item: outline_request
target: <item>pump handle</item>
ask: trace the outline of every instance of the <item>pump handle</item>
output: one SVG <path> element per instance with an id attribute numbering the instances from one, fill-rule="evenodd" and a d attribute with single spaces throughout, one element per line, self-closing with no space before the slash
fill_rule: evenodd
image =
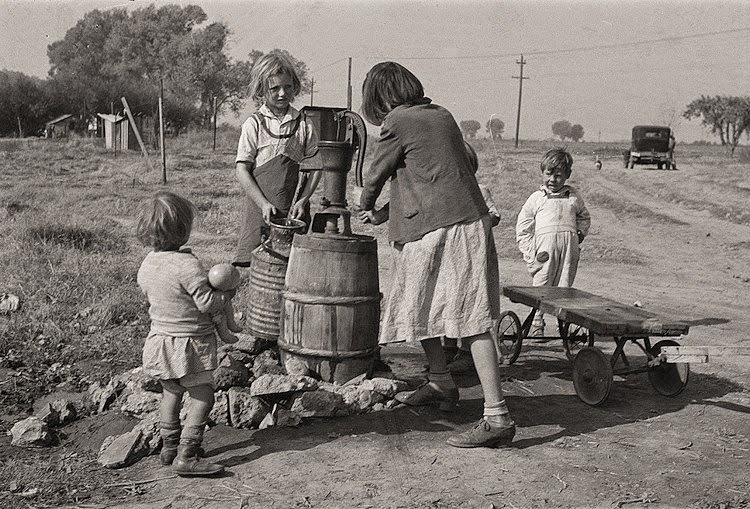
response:
<path id="1" fill-rule="evenodd" d="M 363 185 L 363 177 L 362 172 L 365 153 L 367 140 L 367 131 L 366 126 L 362 118 L 355 112 L 348 110 L 343 110 L 341 115 L 350 119 L 353 127 L 353 138 L 352 142 L 357 144 L 357 148 L 358 152 L 355 167 L 355 184 L 361 188 Z"/>

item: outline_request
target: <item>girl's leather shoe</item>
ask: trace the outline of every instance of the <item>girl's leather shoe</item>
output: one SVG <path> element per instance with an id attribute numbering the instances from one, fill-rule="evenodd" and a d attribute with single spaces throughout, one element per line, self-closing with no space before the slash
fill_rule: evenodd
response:
<path id="1" fill-rule="evenodd" d="M 418 406 L 427 405 L 433 403 L 439 403 L 440 410 L 445 411 L 451 411 L 456 409 L 459 398 L 458 388 L 454 387 L 447 391 L 442 390 L 434 387 L 428 382 L 413 391 L 407 391 L 396 394 L 395 399 L 400 402 L 410 406 Z"/>
<path id="2" fill-rule="evenodd" d="M 451 446 L 463 448 L 486 447 L 500 447 L 510 445 L 515 434 L 516 428 L 514 423 L 506 426 L 493 426 L 483 418 L 471 428 L 471 429 L 449 438 L 446 442 Z"/>

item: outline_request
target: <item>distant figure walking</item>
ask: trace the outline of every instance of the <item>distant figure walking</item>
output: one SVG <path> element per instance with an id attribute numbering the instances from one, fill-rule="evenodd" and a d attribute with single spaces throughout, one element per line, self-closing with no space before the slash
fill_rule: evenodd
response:
<path id="1" fill-rule="evenodd" d="M 374 156 L 360 199 L 363 219 L 379 221 L 381 214 L 373 208 L 385 184 L 390 180 L 389 233 L 393 256 L 393 279 L 381 323 L 380 342 L 419 341 L 426 355 L 429 369 L 427 382 L 416 390 L 396 394 L 396 400 L 407 405 L 439 404 L 442 410 L 454 410 L 459 398 L 459 391 L 450 374 L 441 341 L 443 336 L 462 340 L 471 350 L 484 394 L 484 416 L 470 429 L 449 439 L 448 444 L 457 447 L 491 447 L 509 445 L 515 434 L 515 427 L 502 392 L 496 349 L 490 333 L 499 318 L 499 271 L 492 230 L 492 221 L 477 181 L 460 129 L 450 112 L 425 97 L 422 84 L 409 70 L 394 62 L 381 62 L 370 69 L 363 84 L 362 112 L 367 120 L 382 127 Z"/>
<path id="2" fill-rule="evenodd" d="M 668 156 L 670 169 L 677 170 L 674 152 L 676 144 L 676 140 L 674 134 L 670 133 L 670 137 L 668 147 Z"/>
<path id="3" fill-rule="evenodd" d="M 516 238 L 534 286 L 553 286 L 572 287 L 576 275 L 580 251 L 579 245 L 588 233 L 590 226 L 590 216 L 582 198 L 574 188 L 565 184 L 566 180 L 571 176 L 573 160 L 571 155 L 561 147 L 547 151 L 541 160 L 542 184 L 526 201 L 519 214 L 516 227 Z M 544 336 L 545 323 L 542 313 L 536 312 L 529 335 L 535 337 Z"/>

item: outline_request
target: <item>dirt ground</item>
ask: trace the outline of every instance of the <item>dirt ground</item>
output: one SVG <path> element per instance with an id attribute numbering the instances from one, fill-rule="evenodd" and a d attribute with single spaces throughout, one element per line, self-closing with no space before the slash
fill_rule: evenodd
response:
<path id="1" fill-rule="evenodd" d="M 348 508 L 568 507 L 741 508 L 750 506 L 750 356 L 712 356 L 707 364 L 693 364 L 687 389 L 673 399 L 656 394 L 644 373 L 616 378 L 608 400 L 600 407 L 587 406 L 577 398 L 571 380 L 571 368 L 559 340 L 540 344 L 527 342 L 516 364 L 503 367 L 508 405 L 519 427 L 512 448 L 457 450 L 444 443 L 453 433 L 464 430 L 481 415 L 482 395 L 476 376 L 457 377 L 461 392 L 460 411 L 444 415 L 435 408 L 398 408 L 358 416 L 307 421 L 299 427 L 248 431 L 216 426 L 207 435 L 206 448 L 210 459 L 228 467 L 224 477 L 208 479 L 176 478 L 152 456 L 120 472 L 123 486 L 110 489 L 108 507 L 137 508 L 315 507 Z M 680 187 L 689 179 L 700 180 L 703 168 L 685 161 L 679 171 L 623 170 L 614 156 L 601 172 L 581 171 L 578 176 L 587 187 L 620 201 L 637 203 L 646 217 L 634 218 L 590 205 L 594 228 L 583 246 L 624 246 L 644 263 L 612 263 L 583 255 L 576 287 L 629 304 L 640 301 L 644 309 L 687 320 L 692 324 L 688 335 L 678 339 L 683 345 L 750 346 L 747 333 L 750 328 L 750 240 L 748 227 L 713 217 L 709 212 L 662 201 L 657 190 Z M 412 379 L 421 376 L 422 352 L 406 346 L 387 346 L 381 354 L 397 375 Z M 81 447 L 95 447 L 102 430 L 119 425 L 102 417 L 77 423 Z M 520 256 L 500 259 L 502 285 L 528 285 Z M 389 261 L 387 247 L 380 233 L 381 289 L 387 290 Z M 524 317 L 529 309 L 503 299 L 502 306 Z M 596 345 L 611 353 L 612 342 L 602 339 Z M 498 229 L 514 228 L 505 218 Z"/>

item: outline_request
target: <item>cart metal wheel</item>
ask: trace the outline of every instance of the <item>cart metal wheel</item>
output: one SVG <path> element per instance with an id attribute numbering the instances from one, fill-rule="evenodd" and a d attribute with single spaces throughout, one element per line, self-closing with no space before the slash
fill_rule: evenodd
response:
<path id="1" fill-rule="evenodd" d="M 594 343 L 594 334 L 587 329 L 578 325 L 560 320 L 558 320 L 558 327 L 565 351 L 567 357 L 570 362 L 573 362 L 578 352 L 584 347 L 592 347 Z"/>
<path id="2" fill-rule="evenodd" d="M 505 311 L 500 314 L 497 332 L 495 336 L 495 342 L 497 351 L 502 363 L 507 364 L 511 364 L 516 361 L 520 354 L 522 343 L 522 333 L 520 320 L 514 311 Z"/>
<path id="3" fill-rule="evenodd" d="M 688 382 L 689 374 L 689 363 L 669 363 L 663 362 L 658 365 L 649 367 L 647 372 L 649 380 L 651 384 L 657 392 L 665 396 L 672 397 L 677 395 L 682 392 Z M 655 358 L 659 355 L 663 346 L 680 346 L 676 341 L 667 339 L 658 342 L 652 346 L 650 352 Z"/>
<path id="4" fill-rule="evenodd" d="M 613 381 L 613 370 L 611 364 L 602 351 L 594 347 L 584 347 L 577 354 L 573 363 L 573 382 L 577 396 L 585 403 L 594 406 L 601 405 L 607 398 L 610 392 Z"/>

